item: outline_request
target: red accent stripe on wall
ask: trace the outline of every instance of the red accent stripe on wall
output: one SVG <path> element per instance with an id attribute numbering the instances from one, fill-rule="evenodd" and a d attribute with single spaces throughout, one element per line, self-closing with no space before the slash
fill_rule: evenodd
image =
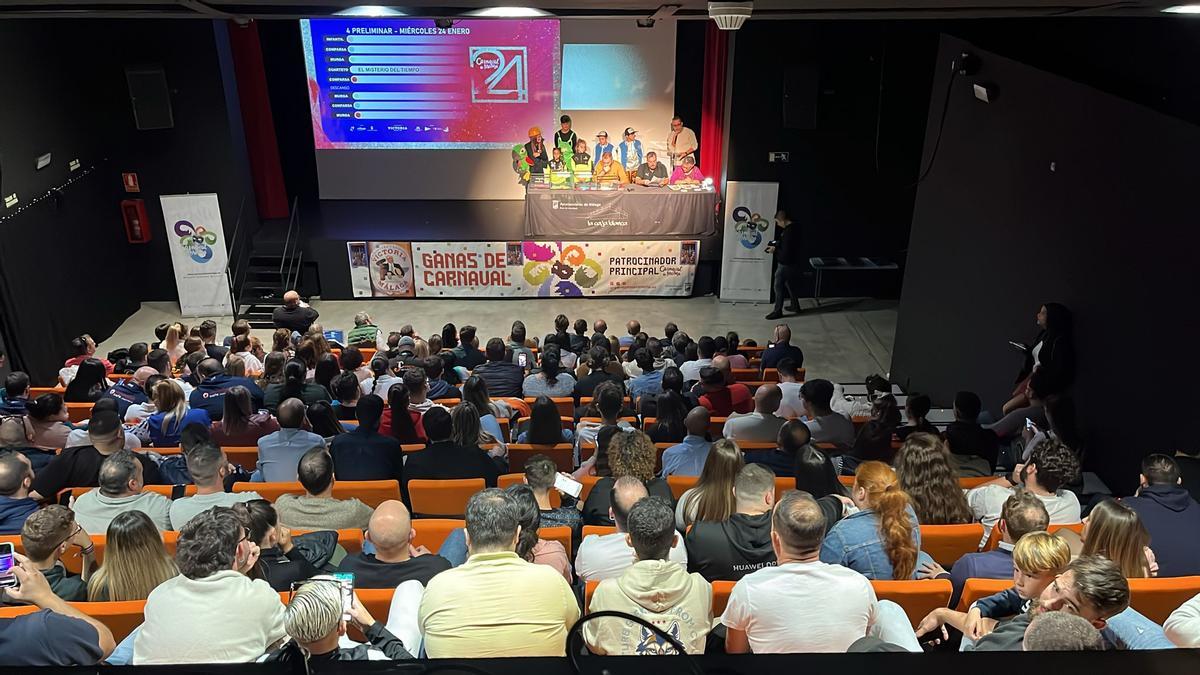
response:
<path id="1" fill-rule="evenodd" d="M 268 91 L 259 35 L 256 21 L 244 26 L 229 21 L 229 34 L 248 155 L 259 215 L 263 219 L 289 217 L 289 202 L 282 171 Z"/>

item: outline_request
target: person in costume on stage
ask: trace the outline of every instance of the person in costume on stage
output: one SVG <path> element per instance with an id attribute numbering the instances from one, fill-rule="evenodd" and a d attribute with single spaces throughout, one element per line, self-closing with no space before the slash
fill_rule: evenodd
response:
<path id="1" fill-rule="evenodd" d="M 676 167 L 670 178 L 670 185 L 682 184 L 686 185 L 691 184 L 698 184 L 704 181 L 705 177 L 698 166 L 696 165 L 694 157 L 688 155 L 682 158 L 682 163 Z"/>
<path id="2" fill-rule="evenodd" d="M 624 139 L 619 146 L 619 150 L 620 162 L 622 166 L 629 174 L 633 174 L 643 162 L 643 153 L 641 141 L 636 139 L 636 131 L 631 127 L 627 127 L 624 132 Z"/>
<path id="3" fill-rule="evenodd" d="M 579 141 L 579 137 L 573 130 L 571 126 L 572 122 L 570 116 L 565 114 L 560 117 L 560 129 L 555 132 L 553 138 L 553 145 L 560 148 L 565 158 L 568 165 L 568 170 L 573 170 L 571 158 Z"/>
<path id="4" fill-rule="evenodd" d="M 607 131 L 602 130 L 596 135 L 597 141 L 593 156 L 593 170 L 595 170 L 595 164 L 599 163 L 604 153 L 611 153 L 615 152 L 615 148 L 608 140 L 608 136 Z"/>
<path id="5" fill-rule="evenodd" d="M 611 151 L 603 153 L 593 172 L 593 180 L 599 183 L 610 182 L 617 182 L 622 185 L 628 184 L 629 180 L 627 174 L 618 162 L 614 161 L 613 156 Z"/>
<path id="6" fill-rule="evenodd" d="M 550 161 L 550 151 L 545 145 L 540 127 L 535 126 L 529 129 L 529 142 L 524 146 L 526 155 L 526 162 L 529 167 L 530 174 L 543 174 Z"/>
<path id="7" fill-rule="evenodd" d="M 562 171 L 567 170 L 566 160 L 564 159 L 562 150 L 560 147 L 556 146 L 552 148 L 552 155 L 548 165 L 549 171 Z"/>
<path id="8" fill-rule="evenodd" d="M 677 116 L 671 119 L 671 131 L 668 136 L 667 145 L 670 161 L 672 168 L 678 167 L 682 162 L 683 158 L 693 155 L 698 145 L 697 138 L 693 130 L 684 126 L 681 118 Z"/>
<path id="9" fill-rule="evenodd" d="M 650 186 L 660 186 L 666 184 L 668 180 L 668 172 L 666 166 L 659 162 L 655 152 L 651 151 L 645 155 L 646 162 L 640 165 L 632 178 L 633 182 L 639 185 Z"/>
<path id="10" fill-rule="evenodd" d="M 577 177 L 583 174 L 590 174 L 592 166 L 592 159 L 587 150 L 587 142 L 581 139 L 576 144 L 575 153 L 572 157 L 572 161 L 574 166 L 572 170 Z"/>

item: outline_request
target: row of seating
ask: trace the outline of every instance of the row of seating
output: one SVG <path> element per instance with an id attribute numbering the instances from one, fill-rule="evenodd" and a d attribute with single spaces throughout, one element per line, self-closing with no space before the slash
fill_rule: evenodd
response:
<path id="1" fill-rule="evenodd" d="M 1164 579 L 1129 579 L 1132 608 L 1158 623 L 1164 622 L 1171 612 L 1200 591 L 1200 577 L 1180 577 Z M 914 627 L 933 609 L 946 606 L 953 590 L 948 580 L 926 580 L 922 581 L 871 581 L 877 598 L 894 601 L 902 607 Z M 119 602 L 91 602 L 71 603 L 79 610 L 99 620 L 109 628 L 118 642 L 126 637 L 144 621 L 145 600 Z M 963 610 L 976 600 L 1006 589 L 1012 585 L 1010 580 L 967 579 L 958 609 Z M 394 589 L 360 589 L 355 591 L 362 604 L 373 616 L 382 621 L 389 615 Z M 724 610 L 734 583 L 726 581 L 712 582 L 714 616 L 719 616 Z M 0 607 L 0 618 L 10 618 L 38 611 L 32 606 Z M 585 591 L 585 612 L 589 606 L 597 582 L 588 582 Z M 288 593 L 282 592 L 279 599 L 284 603 L 288 601 Z"/>

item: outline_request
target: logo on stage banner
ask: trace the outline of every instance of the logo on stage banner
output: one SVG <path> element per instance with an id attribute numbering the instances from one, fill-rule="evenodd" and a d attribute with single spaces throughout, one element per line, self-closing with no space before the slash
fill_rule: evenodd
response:
<path id="1" fill-rule="evenodd" d="M 525 46 L 496 46 L 494 47 L 471 47 L 469 53 L 472 76 L 472 103 L 527 103 L 529 99 L 527 66 L 528 52 Z"/>
<path id="2" fill-rule="evenodd" d="M 740 234 L 739 241 L 746 249 L 755 249 L 763 240 L 763 233 L 770 227 L 770 223 L 760 214 L 753 212 L 747 206 L 736 206 L 731 214 L 735 224 L 735 230 Z"/>
<path id="3" fill-rule="evenodd" d="M 228 280 L 226 276 L 227 254 L 222 235 L 224 230 L 217 194 L 160 195 L 164 224 L 170 243 L 169 250 L 174 270 L 181 312 L 186 317 L 226 315 L 232 311 Z"/>
<path id="4" fill-rule="evenodd" d="M 192 260 L 201 264 L 206 264 L 213 259 L 213 250 L 212 245 L 216 244 L 218 237 L 216 233 L 209 230 L 202 226 L 195 226 L 187 220 L 182 220 L 175 223 L 174 230 L 179 239 L 180 246 L 185 250 Z"/>
<path id="5" fill-rule="evenodd" d="M 766 251 L 771 235 L 771 218 L 775 212 L 778 199 L 778 183 L 729 181 L 727 185 L 725 227 L 723 240 L 720 296 L 722 300 L 769 301 L 771 290 L 772 254 Z"/>
<path id="6" fill-rule="evenodd" d="M 348 242 L 347 247 L 353 293 L 355 297 L 415 297 L 414 268 L 410 244 L 406 242 Z"/>

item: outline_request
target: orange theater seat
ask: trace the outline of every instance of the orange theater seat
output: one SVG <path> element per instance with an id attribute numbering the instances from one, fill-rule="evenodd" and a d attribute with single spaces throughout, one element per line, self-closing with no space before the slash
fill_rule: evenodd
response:
<path id="1" fill-rule="evenodd" d="M 332 496 L 338 499 L 356 498 L 373 508 L 388 500 L 400 500 L 399 483 L 395 480 L 383 480 L 379 481 L 335 481 Z M 247 492 L 256 492 L 263 498 L 273 502 L 284 494 L 305 495 L 307 490 L 298 482 L 239 482 L 234 484 L 232 491 L 236 493 Z"/>
<path id="2" fill-rule="evenodd" d="M 1051 533 L 1055 533 L 1061 530 L 1069 530 L 1074 532 L 1078 535 L 1082 535 L 1083 523 L 1058 524 L 1052 524 L 1047 527 L 1047 531 Z M 993 527 L 989 534 L 989 537 L 982 550 L 987 551 L 995 550 L 998 546 L 1001 540 L 999 529 L 998 527 Z"/>
<path id="3" fill-rule="evenodd" d="M 1154 578 L 1137 578 L 1128 580 L 1131 596 L 1131 606 L 1136 610 L 1158 624 L 1164 623 L 1171 613 L 1185 602 L 1200 593 L 1200 576 L 1188 576 L 1186 577 Z"/>
<path id="4" fill-rule="evenodd" d="M 937 608 L 947 606 L 952 593 L 952 583 L 947 579 L 927 579 L 923 580 L 871 580 L 877 599 L 894 601 L 903 608 L 914 629 L 928 613 Z"/>
<path id="5" fill-rule="evenodd" d="M 585 525 L 582 529 L 582 537 L 586 538 L 587 536 L 592 535 L 602 536 L 615 533 L 617 531 L 615 526 L 603 526 Z"/>
<path id="6" fill-rule="evenodd" d="M 721 438 L 723 437 L 723 428 L 728 418 L 726 417 L 710 417 L 709 432 L 714 439 Z"/>
<path id="7" fill-rule="evenodd" d="M 775 497 L 777 501 L 781 498 L 783 494 L 787 491 L 796 489 L 796 484 L 795 477 L 775 477 Z"/>
<path id="8" fill-rule="evenodd" d="M 176 551 L 179 535 L 178 531 L 165 531 L 160 534 L 162 534 L 164 545 L 168 554 L 172 557 L 174 557 Z"/>
<path id="9" fill-rule="evenodd" d="M 414 546 L 424 546 L 433 552 L 437 552 L 446 538 L 453 530 L 465 528 L 465 520 L 455 519 L 431 518 L 427 519 L 415 519 L 411 522 L 416 535 L 410 544 Z"/>
<path id="10" fill-rule="evenodd" d="M 436 480 L 413 479 L 408 482 L 408 490 L 414 514 L 426 516 L 464 516 L 466 505 L 471 496 L 485 488 L 485 481 L 481 478 L 474 479 Z"/>
<path id="11" fill-rule="evenodd" d="M 69 402 L 64 404 L 66 405 L 70 422 L 80 422 L 89 419 L 91 415 L 92 408 L 94 404 L 90 402 L 85 403 L 81 402 Z"/>
<path id="12" fill-rule="evenodd" d="M 241 466 L 251 471 L 256 467 L 258 458 L 258 448 L 255 446 L 237 447 L 223 447 L 223 449 L 230 463 Z"/>
<path id="13" fill-rule="evenodd" d="M 75 602 L 70 604 L 81 612 L 98 620 L 113 633 L 114 640 L 118 643 L 127 637 L 138 626 L 144 622 L 144 614 L 145 600 L 137 601 L 107 602 Z M 0 607 L 0 619 L 6 619 L 41 611 L 35 605 Z"/>
<path id="14" fill-rule="evenodd" d="M 555 404 L 558 410 L 560 416 L 565 417 L 574 418 L 575 406 L 573 397 L 552 397 L 551 399 Z M 538 400 L 534 397 L 525 397 L 523 401 L 531 407 Z"/>
<path id="15" fill-rule="evenodd" d="M 779 446 L 774 442 L 750 441 L 734 441 L 738 448 L 744 452 L 768 450 L 775 450 Z"/>
<path id="16" fill-rule="evenodd" d="M 959 477 L 958 482 L 961 489 L 968 490 L 992 481 L 996 479 L 996 476 L 983 476 L 981 477 Z"/>
<path id="17" fill-rule="evenodd" d="M 28 397 L 30 400 L 35 399 L 42 395 L 52 393 L 57 394 L 61 396 L 65 393 L 65 389 L 60 386 L 58 387 L 30 387 Z"/>
<path id="18" fill-rule="evenodd" d="M 667 477 L 667 482 L 675 501 L 678 501 L 687 490 L 693 488 L 698 481 L 698 476 L 686 476 L 672 475 Z"/>
<path id="19" fill-rule="evenodd" d="M 735 584 L 733 581 L 711 581 L 712 589 L 712 609 L 714 617 L 718 617 L 723 613 L 727 606 L 732 589 Z"/>
<path id="20" fill-rule="evenodd" d="M 586 501 L 587 498 L 591 491 L 602 478 L 598 476 L 584 476 L 579 479 L 583 486 L 580 496 L 580 500 Z"/>
<path id="21" fill-rule="evenodd" d="M 501 489 L 506 489 L 511 486 L 525 483 L 525 477 L 523 473 L 511 473 L 498 476 L 497 486 Z M 557 508 L 561 506 L 561 497 L 559 492 L 555 489 L 551 489 L 548 494 L 552 508 Z"/>
<path id="22" fill-rule="evenodd" d="M 977 551 L 984 534 L 983 527 L 979 522 L 961 525 L 920 525 L 921 548 L 947 570 L 963 555 Z"/>
<path id="23" fill-rule="evenodd" d="M 525 463 L 532 457 L 539 454 L 546 455 L 554 461 L 558 470 L 569 473 L 574 470 L 573 461 L 573 450 L 574 446 L 570 443 L 561 443 L 553 445 L 544 445 L 522 444 L 513 443 L 508 446 L 508 459 L 510 471 L 524 471 Z"/>
<path id="24" fill-rule="evenodd" d="M 855 477 L 851 476 L 839 475 L 838 478 L 839 482 L 844 486 L 849 487 L 853 487 L 855 481 Z"/>
<path id="25" fill-rule="evenodd" d="M 556 526 L 554 527 L 542 527 L 538 529 L 539 538 L 548 541 L 557 541 L 562 545 L 568 556 L 572 553 L 571 539 L 572 531 L 570 526 Z"/>
<path id="26" fill-rule="evenodd" d="M 957 609 L 964 612 L 976 601 L 982 598 L 988 597 L 1009 589 L 1013 586 L 1012 578 L 1004 579 L 991 579 L 969 578 L 965 583 Z"/>

